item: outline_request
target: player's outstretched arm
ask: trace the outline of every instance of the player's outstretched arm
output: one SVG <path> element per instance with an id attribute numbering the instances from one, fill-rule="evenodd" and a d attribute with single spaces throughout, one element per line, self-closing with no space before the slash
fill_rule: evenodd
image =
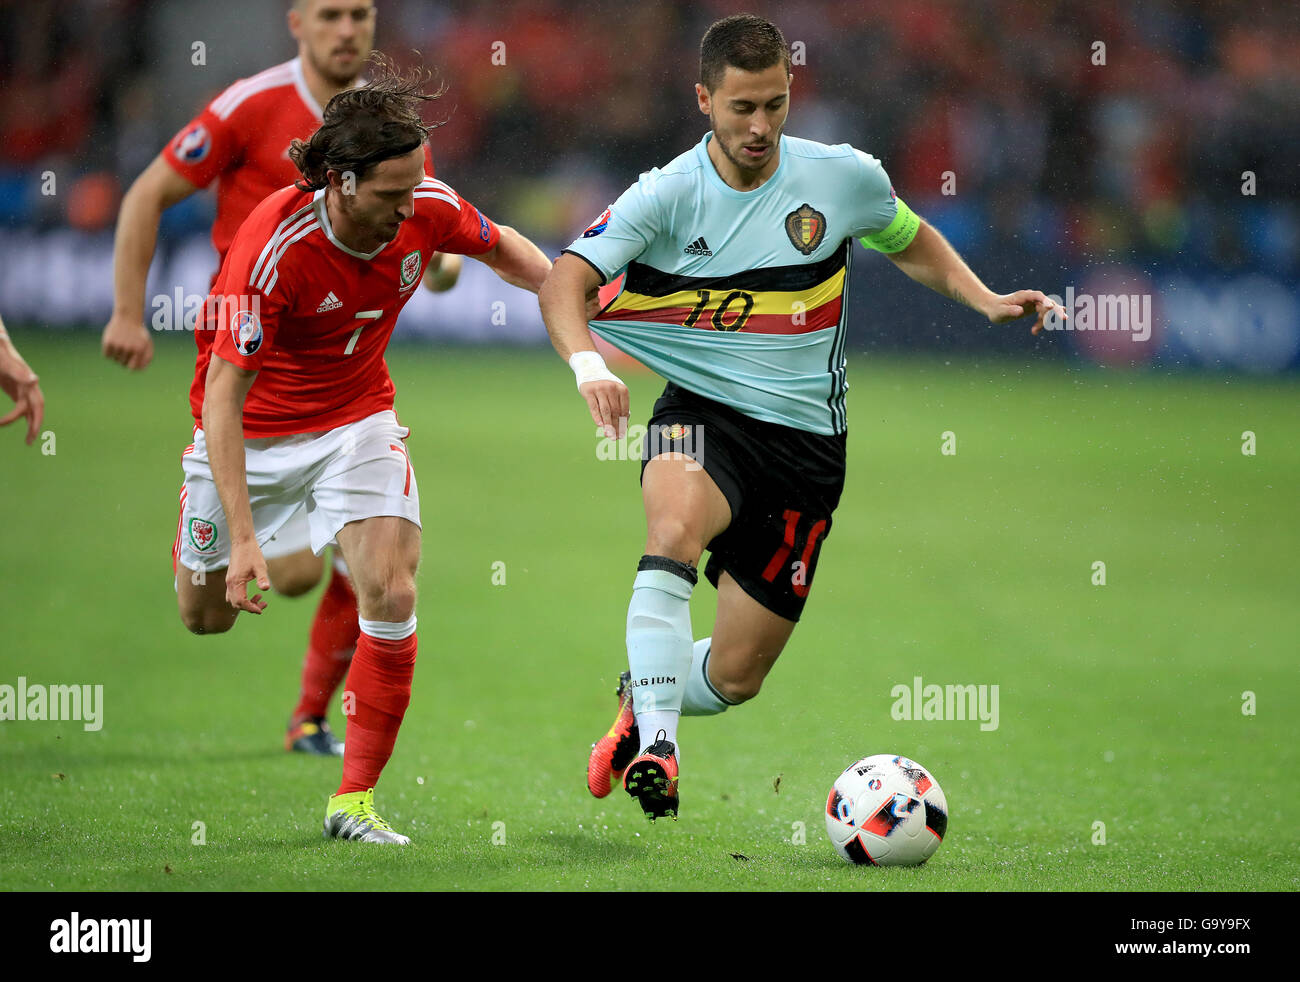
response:
<path id="1" fill-rule="evenodd" d="M 1063 317 L 1066 312 L 1039 290 L 1022 290 L 1006 295 L 998 295 L 985 286 L 938 231 L 923 220 L 914 239 L 906 248 L 896 253 L 887 253 L 888 258 L 909 277 L 933 290 L 983 314 L 993 323 L 1004 323 L 1028 314 L 1037 314 L 1031 333 L 1039 334 L 1048 313 L 1054 309 Z"/>
<path id="2" fill-rule="evenodd" d="M 439 293 L 449 291 L 458 281 L 462 266 L 462 259 L 459 254 L 436 252 L 431 255 L 429 265 L 422 280 L 423 286 L 432 293 Z"/>
<path id="3" fill-rule="evenodd" d="M 539 293 L 539 304 L 548 333 L 555 349 L 574 371 L 579 391 L 586 401 L 594 421 L 611 438 L 624 436 L 630 407 L 628 388 L 608 368 L 595 346 L 587 321 L 598 309 L 597 295 L 601 277 L 589 263 L 570 254 L 563 254 L 558 258 Z"/>
<path id="4" fill-rule="evenodd" d="M 486 264 L 504 280 L 512 285 L 537 293 L 550 270 L 551 264 L 542 251 L 530 240 L 509 226 L 500 225 L 498 243 L 488 252 L 470 257 Z"/>
<path id="5" fill-rule="evenodd" d="M 10 339 L 0 319 L 0 387 L 15 403 L 14 408 L 0 419 L 0 426 L 7 425 L 22 417 L 27 417 L 27 429 L 26 444 L 31 445 L 37 437 L 43 419 L 44 399 L 38 383 L 38 376 L 27 364 Z"/>
<path id="6" fill-rule="evenodd" d="M 226 579 L 226 597 L 233 607 L 259 615 L 266 607 L 261 594 L 248 598 L 246 586 L 250 580 L 255 580 L 259 589 L 269 591 L 270 583 L 265 560 L 257 543 L 248 492 L 243 431 L 243 404 L 257 373 L 232 364 L 214 353 L 207 372 L 202 418 L 211 469 L 226 519 L 231 541 L 231 557 Z"/>
<path id="7" fill-rule="evenodd" d="M 131 369 L 144 369 L 154 356 L 152 338 L 144 323 L 145 294 L 148 272 L 154 254 L 161 215 L 169 207 L 196 192 L 199 188 L 178 174 L 160 154 L 133 183 L 122 201 L 114 244 L 114 306 L 112 315 L 102 334 L 102 351 L 105 356 Z"/>

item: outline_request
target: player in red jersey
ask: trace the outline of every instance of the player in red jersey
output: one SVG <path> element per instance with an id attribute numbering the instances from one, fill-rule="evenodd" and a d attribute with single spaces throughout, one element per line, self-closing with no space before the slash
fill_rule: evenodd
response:
<path id="1" fill-rule="evenodd" d="M 342 783 L 326 804 L 325 835 L 366 842 L 408 843 L 376 814 L 373 790 L 393 748 L 410 695 L 416 649 L 415 580 L 420 544 L 418 488 L 393 405 L 394 388 L 383 358 L 396 320 L 435 250 L 473 255 L 511 283 L 536 292 L 551 266 L 534 244 L 508 227 L 497 227 L 447 185 L 424 175 L 422 148 L 427 135 L 418 111 L 421 79 L 386 73 L 367 86 L 335 95 L 310 142 L 295 141 L 291 154 L 304 179 L 267 197 L 238 229 L 210 299 L 215 336 L 210 351 L 200 357 L 191 394 L 196 439 L 184 456 L 183 510 L 175 547 L 177 562 L 191 570 L 226 570 L 225 576 L 179 577 L 179 609 L 186 627 L 205 634 L 229 630 L 241 610 L 259 615 L 266 606 L 259 594 L 248 597 L 247 582 L 269 589 L 268 569 L 260 548 L 299 507 L 306 504 L 314 549 L 339 545 L 356 584 L 361 632 L 346 685 L 355 702 L 348 716 Z"/>
<path id="2" fill-rule="evenodd" d="M 180 131 L 134 183 L 123 201 L 115 248 L 115 309 L 103 333 L 104 354 L 131 369 L 143 369 L 152 358 L 152 342 L 143 312 L 147 278 L 163 210 L 216 181 L 218 209 L 211 236 L 221 264 L 237 229 L 256 205 L 269 194 L 298 180 L 299 174 L 287 152 L 293 139 L 308 137 L 320 124 L 323 106 L 335 94 L 357 85 L 372 46 L 376 14 L 372 0 L 296 0 L 288 14 L 288 27 L 298 42 L 298 57 L 231 85 Z M 346 672 L 358 635 L 355 597 L 343 563 L 335 554 L 334 570 L 314 618 L 304 659 L 299 700 L 287 726 L 286 749 L 319 754 L 340 754 L 343 746 L 325 721 L 328 704 Z M 292 597 L 310 592 L 321 579 L 324 561 L 309 548 L 306 514 L 296 515 L 265 548 L 271 579 L 277 592 Z M 424 284 L 435 291 L 451 287 L 459 271 L 460 257 L 439 255 L 429 262 Z M 201 360 L 213 337 L 209 331 L 195 330 Z M 431 157 L 426 170 L 434 174 Z"/>

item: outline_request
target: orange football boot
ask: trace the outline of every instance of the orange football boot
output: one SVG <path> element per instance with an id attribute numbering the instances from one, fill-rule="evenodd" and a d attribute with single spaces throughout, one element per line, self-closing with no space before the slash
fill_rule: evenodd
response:
<path id="1" fill-rule="evenodd" d="M 587 782 L 590 793 L 597 798 L 606 797 L 621 779 L 628 763 L 635 755 L 640 745 L 638 729 L 633 712 L 633 701 L 629 686 L 631 675 L 626 671 L 621 674 L 616 692 L 618 699 L 618 713 L 608 733 L 594 744 L 590 753 L 587 771 Z"/>

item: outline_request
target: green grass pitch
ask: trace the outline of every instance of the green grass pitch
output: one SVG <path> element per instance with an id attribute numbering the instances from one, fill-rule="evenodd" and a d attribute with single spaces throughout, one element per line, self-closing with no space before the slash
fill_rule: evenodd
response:
<path id="1" fill-rule="evenodd" d="M 586 751 L 611 721 L 629 588 L 644 538 L 635 462 L 596 460 L 596 440 L 567 368 L 548 353 L 394 347 L 389 358 L 422 494 L 421 643 L 411 708 L 377 796 L 381 813 L 414 840 L 407 850 L 322 841 L 320 820 L 340 764 L 284 754 L 281 745 L 315 598 L 278 599 L 222 637 L 192 638 L 177 620 L 170 567 L 193 350 L 188 338 L 161 337 L 154 366 L 134 377 L 98 357 L 96 336 L 14 333 L 42 380 L 55 454 L 22 445 L 17 426 L 0 432 L 0 682 L 103 684 L 103 730 L 87 733 L 78 722 L 0 721 L 0 888 L 22 890 L 300 890 L 304 889 L 1295 890 L 1300 884 L 1295 601 L 1300 407 L 1292 381 L 1140 375 L 1021 362 L 851 358 L 849 480 L 803 621 L 758 699 L 719 717 L 683 721 L 682 820 L 649 825 L 621 791 L 598 802 L 584 788 Z M 822 815 L 831 780 L 854 758 L 882 751 L 914 757 L 937 775 L 952 809 L 947 839 L 930 864 L 914 870 L 851 868 L 832 853 Z M 893 720 L 890 689 L 917 676 L 928 683 L 999 685 L 999 723 Z M 644 422 L 659 384 L 632 377 L 633 422 Z M 692 602 L 697 637 L 708 632 L 715 594 L 703 583 Z M 1240 452 L 1244 430 L 1257 434 L 1257 455 Z M 957 454 L 940 454 L 942 432 L 955 433 Z M 1106 585 L 1092 585 L 1095 561 L 1106 563 Z"/>

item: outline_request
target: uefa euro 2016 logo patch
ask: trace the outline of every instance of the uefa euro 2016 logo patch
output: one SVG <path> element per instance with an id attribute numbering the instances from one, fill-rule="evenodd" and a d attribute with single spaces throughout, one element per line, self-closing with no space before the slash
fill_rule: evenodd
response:
<path id="1" fill-rule="evenodd" d="M 230 328 L 233 341 L 239 353 L 245 356 L 251 356 L 259 349 L 263 339 L 263 331 L 257 314 L 251 310 L 241 310 L 232 318 Z"/>
<path id="2" fill-rule="evenodd" d="M 811 255 L 823 241 L 826 229 L 826 216 L 805 202 L 797 209 L 788 214 L 785 220 L 785 229 L 792 244 L 805 256 Z"/>
<path id="3" fill-rule="evenodd" d="M 418 277 L 421 267 L 421 257 L 418 249 L 409 253 L 403 258 L 400 269 L 401 282 L 404 287 L 413 285 Z"/>
<path id="4" fill-rule="evenodd" d="M 197 518 L 191 518 L 189 525 L 189 538 L 196 551 L 203 552 L 211 551 L 215 547 L 217 540 L 217 527 L 211 522 Z"/>
<path id="5" fill-rule="evenodd" d="M 612 206 L 606 209 L 582 234 L 581 238 L 588 238 L 596 236 L 606 230 L 612 213 Z"/>
<path id="6" fill-rule="evenodd" d="M 210 152 L 212 142 L 210 133 L 202 123 L 195 123 L 178 136 L 174 147 L 177 157 L 185 163 L 194 164 L 201 162 Z"/>

